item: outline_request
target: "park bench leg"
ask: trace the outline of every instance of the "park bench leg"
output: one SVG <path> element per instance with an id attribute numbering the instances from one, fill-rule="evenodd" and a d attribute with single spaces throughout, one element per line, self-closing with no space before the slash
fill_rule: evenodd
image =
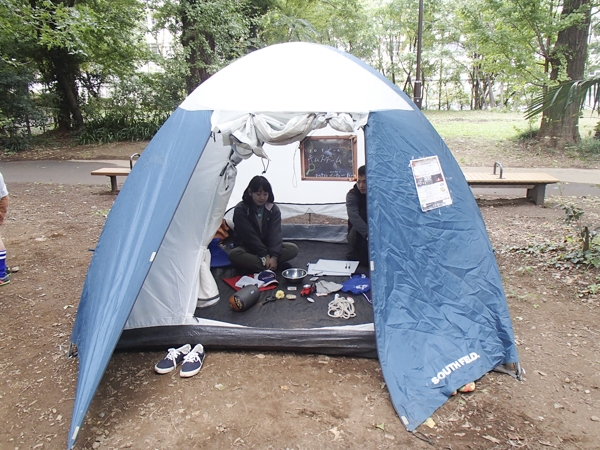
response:
<path id="1" fill-rule="evenodd" d="M 111 191 L 113 192 L 117 192 L 117 177 L 115 176 L 110 176 L 111 187 Z"/>
<path id="2" fill-rule="evenodd" d="M 531 189 L 527 189 L 527 198 L 533 201 L 537 205 L 544 206 L 546 184 L 537 184 Z"/>

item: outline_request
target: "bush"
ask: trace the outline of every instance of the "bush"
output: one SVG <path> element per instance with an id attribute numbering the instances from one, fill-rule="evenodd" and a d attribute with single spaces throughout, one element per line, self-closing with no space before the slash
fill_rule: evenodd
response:
<path id="1" fill-rule="evenodd" d="M 78 133 L 78 140 L 80 144 L 103 143 L 118 141 L 134 141 L 151 139 L 171 113 L 185 97 L 185 93 L 175 77 L 162 73 L 138 74 L 134 76 L 116 81 L 108 90 L 109 95 L 105 97 L 90 97 L 84 106 L 85 127 Z"/>
<path id="2" fill-rule="evenodd" d="M 14 153 L 18 152 L 23 151 L 29 148 L 30 144 L 30 136 L 26 134 L 18 133 L 10 134 L 4 136 L 0 136 L 0 148 L 2 148 L 4 152 L 10 153 Z"/>
<path id="3" fill-rule="evenodd" d="M 589 159 L 600 158 L 600 139 L 593 137 L 586 137 L 581 140 L 576 149 L 577 153 L 584 159 Z"/>
<path id="4" fill-rule="evenodd" d="M 167 117 L 150 119 L 133 119 L 116 114 L 112 114 L 107 116 L 95 119 L 87 123 L 78 136 L 78 140 L 80 144 L 103 143 L 118 141 L 139 141 L 151 139 L 165 121 Z"/>

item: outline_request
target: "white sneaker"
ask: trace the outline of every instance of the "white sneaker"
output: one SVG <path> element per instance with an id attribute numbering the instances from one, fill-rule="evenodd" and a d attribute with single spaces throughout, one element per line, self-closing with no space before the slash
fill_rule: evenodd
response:
<path id="1" fill-rule="evenodd" d="M 191 377 L 198 373 L 202 366 L 205 356 L 204 348 L 201 344 L 197 344 L 184 358 L 180 373 L 180 377 Z"/>
<path id="2" fill-rule="evenodd" d="M 178 349 L 173 348 L 169 348 L 166 356 L 154 366 L 155 371 L 159 374 L 165 374 L 170 372 L 174 370 L 178 364 L 179 364 L 183 361 L 185 356 L 190 352 L 191 346 L 190 344 L 186 344 Z"/>

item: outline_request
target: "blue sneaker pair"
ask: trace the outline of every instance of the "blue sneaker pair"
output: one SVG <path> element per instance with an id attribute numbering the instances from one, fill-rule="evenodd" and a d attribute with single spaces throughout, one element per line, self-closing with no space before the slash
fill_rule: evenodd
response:
<path id="1" fill-rule="evenodd" d="M 190 343 L 176 349 L 172 348 L 168 349 L 167 355 L 160 361 L 156 364 L 154 368 L 157 373 L 162 374 L 170 373 L 181 363 L 182 365 L 180 373 L 181 377 L 185 378 L 193 376 L 198 373 L 202 366 L 205 356 L 204 348 L 201 344 L 197 344 L 192 350 Z"/>

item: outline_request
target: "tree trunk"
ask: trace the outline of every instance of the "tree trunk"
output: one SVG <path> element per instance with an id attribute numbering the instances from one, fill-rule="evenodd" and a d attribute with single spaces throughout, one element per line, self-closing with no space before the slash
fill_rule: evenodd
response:
<path id="1" fill-rule="evenodd" d="M 394 40 L 393 36 L 390 36 L 390 41 L 389 45 L 388 50 L 390 61 L 390 65 L 392 80 L 391 80 L 394 85 L 396 84 L 395 72 L 394 59 L 394 47 L 393 40 Z"/>
<path id="2" fill-rule="evenodd" d="M 443 81 L 442 79 L 443 75 L 443 62 L 441 59 L 440 61 L 439 76 L 438 97 L 438 110 L 442 110 L 442 97 Z"/>
<path id="3" fill-rule="evenodd" d="M 51 75 L 56 83 L 55 87 L 59 103 L 58 127 L 59 131 L 65 131 L 78 130 L 83 127 L 83 117 L 79 103 L 79 96 L 77 84 L 77 77 L 79 73 L 79 64 L 73 55 L 63 48 L 56 48 L 49 51 L 47 55 L 52 71 Z"/>
<path id="4" fill-rule="evenodd" d="M 201 83 L 205 81 L 212 75 L 208 69 L 214 63 L 215 40 L 213 36 L 208 33 L 199 31 L 195 29 L 193 21 L 186 12 L 186 8 L 187 4 L 193 4 L 196 0 L 189 0 L 183 3 L 181 16 L 182 24 L 182 31 L 181 40 L 183 48 L 185 49 L 186 61 L 189 73 L 186 76 L 186 87 L 188 94 L 195 90 Z"/>
<path id="5" fill-rule="evenodd" d="M 495 97 L 494 94 L 493 89 L 494 81 L 490 75 L 487 76 L 488 84 L 488 91 L 489 103 L 490 109 L 495 109 L 496 105 Z"/>
<path id="6" fill-rule="evenodd" d="M 45 79 L 46 83 L 54 88 L 57 95 L 58 103 L 57 107 L 58 111 L 57 123 L 59 131 L 67 132 L 74 129 L 79 131 L 83 126 L 83 117 L 80 107 L 77 80 L 80 74 L 80 60 L 66 48 L 57 46 L 52 47 L 40 46 L 38 60 L 38 66 Z M 39 3 L 34 0 L 30 0 L 31 8 L 42 10 L 51 17 L 43 25 L 55 29 L 55 24 L 52 17 L 53 9 L 41 2 Z M 55 4 L 63 4 L 68 7 L 73 7 L 76 0 L 51 0 Z"/>
<path id="7" fill-rule="evenodd" d="M 582 80 L 585 76 L 585 64 L 587 59 L 589 30 L 590 26 L 591 10 L 590 0 L 565 0 L 561 16 L 565 19 L 575 12 L 582 14 L 582 20 L 559 32 L 556 44 L 550 57 L 550 62 L 552 69 L 550 73 L 550 80 L 555 81 L 560 79 L 565 72 L 568 79 L 575 80 Z M 538 135 L 538 140 L 544 140 L 550 147 L 562 149 L 567 145 L 574 144 L 580 141 L 580 136 L 578 128 L 579 114 L 579 104 L 571 104 L 562 119 L 552 119 L 559 116 L 551 109 L 544 112 L 542 118 Z"/>

